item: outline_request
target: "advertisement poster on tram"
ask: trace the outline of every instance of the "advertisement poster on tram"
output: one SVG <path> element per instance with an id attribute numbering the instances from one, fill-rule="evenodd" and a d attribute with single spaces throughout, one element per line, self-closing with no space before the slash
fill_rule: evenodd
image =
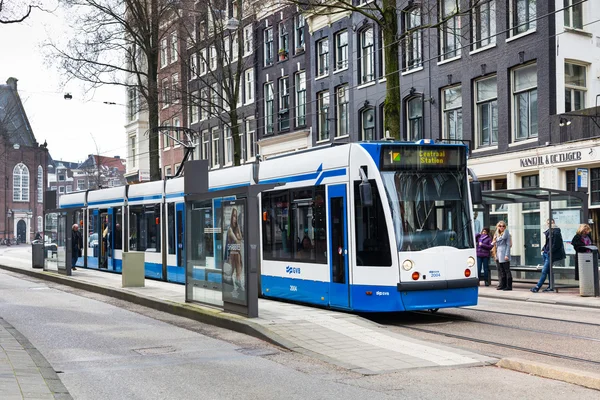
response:
<path id="1" fill-rule="evenodd" d="M 244 241 L 244 218 L 245 200 L 235 200 L 222 202 L 222 223 L 223 263 L 222 273 L 223 275 L 223 301 L 244 305 L 247 305 L 246 292 L 246 273 Z"/>

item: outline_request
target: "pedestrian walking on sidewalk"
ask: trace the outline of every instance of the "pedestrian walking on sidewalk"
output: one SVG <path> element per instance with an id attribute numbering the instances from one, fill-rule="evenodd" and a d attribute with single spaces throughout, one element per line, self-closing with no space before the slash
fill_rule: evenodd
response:
<path id="1" fill-rule="evenodd" d="M 581 224 L 578 229 L 575 236 L 572 239 L 571 243 L 576 253 L 581 253 L 591 252 L 592 251 L 583 247 L 588 246 L 592 244 L 590 236 L 591 232 L 591 227 L 587 224 Z M 578 255 L 576 254 L 575 261 L 575 280 L 579 280 L 578 261 Z"/>
<path id="2" fill-rule="evenodd" d="M 540 279 L 537 284 L 537 285 L 530 289 L 530 291 L 536 293 L 540 290 L 549 274 L 550 270 L 550 255 L 551 253 L 552 263 L 566 259 L 563 240 L 560 228 L 556 227 L 554 219 L 549 219 L 547 222 L 548 229 L 544 233 L 546 241 L 542 251 L 544 262 Z M 543 291 L 553 291 L 553 289 L 550 285 L 550 279 L 549 282 L 549 286 Z M 550 231 L 552 234 L 552 240 L 551 238 L 552 245 L 550 249 Z"/>
<path id="3" fill-rule="evenodd" d="M 71 270 L 77 270 L 76 266 L 78 258 L 82 255 L 83 242 L 81 232 L 79 232 L 79 225 L 75 223 L 72 227 L 72 241 L 71 264 Z"/>
<path id="4" fill-rule="evenodd" d="M 490 286 L 489 262 L 490 258 L 490 252 L 493 247 L 492 243 L 492 239 L 489 235 L 489 229 L 485 227 L 476 235 L 477 249 L 476 248 L 478 270 L 478 274 L 481 280 L 482 276 L 486 286 Z"/>
<path id="5" fill-rule="evenodd" d="M 512 275 L 510 269 L 510 258 L 511 240 L 505 221 L 499 221 L 496 226 L 496 232 L 492 244 L 496 247 L 495 260 L 498 268 L 499 284 L 496 290 L 503 290 L 507 291 L 512 290 Z"/>

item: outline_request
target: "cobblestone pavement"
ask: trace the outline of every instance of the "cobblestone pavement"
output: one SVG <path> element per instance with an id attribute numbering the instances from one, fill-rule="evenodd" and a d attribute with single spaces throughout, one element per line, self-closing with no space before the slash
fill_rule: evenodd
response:
<path id="1" fill-rule="evenodd" d="M 0 399 L 5 400 L 20 400 L 25 399 L 29 400 L 56 399 L 72 399 L 67 390 L 60 380 L 57 374 L 37 349 L 22 335 L 0 316 Z"/>

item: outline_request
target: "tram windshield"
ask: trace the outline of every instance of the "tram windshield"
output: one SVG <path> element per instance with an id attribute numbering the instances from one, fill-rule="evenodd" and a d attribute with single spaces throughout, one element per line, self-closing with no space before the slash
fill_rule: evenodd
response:
<path id="1" fill-rule="evenodd" d="M 392 212 L 392 219 L 395 231 L 398 251 L 418 251 L 433 247 L 448 246 L 460 249 L 473 248 L 474 240 L 470 222 L 469 213 L 467 182 L 464 170 L 454 171 L 403 171 L 383 171 L 382 175 Z"/>

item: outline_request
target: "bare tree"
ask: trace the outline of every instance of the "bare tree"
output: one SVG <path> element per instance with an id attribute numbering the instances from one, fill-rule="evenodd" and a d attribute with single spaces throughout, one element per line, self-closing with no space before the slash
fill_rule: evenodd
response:
<path id="1" fill-rule="evenodd" d="M 255 15 L 253 2 L 241 0 L 207 0 L 193 13 L 195 22 L 185 25 L 200 28 L 188 30 L 188 34 L 193 46 L 193 51 L 198 53 L 199 66 L 188 63 L 188 67 L 197 83 L 187 94 L 188 103 L 194 107 L 199 107 L 200 111 L 210 118 L 218 118 L 222 123 L 230 128 L 233 142 L 233 165 L 240 165 L 241 155 L 241 131 L 238 122 L 239 112 L 238 107 L 242 99 L 242 88 L 244 71 L 254 65 L 254 58 L 246 56 L 244 34 L 244 26 L 252 22 L 251 18 Z M 206 27 L 206 31 L 201 31 Z"/>
<path id="2" fill-rule="evenodd" d="M 137 111 L 148 110 L 150 177 L 151 181 L 161 179 L 159 165 L 159 143 L 158 139 L 159 103 L 158 72 L 160 55 L 159 44 L 168 27 L 177 22 L 178 8 L 180 3 L 168 0 L 59 0 L 72 16 L 71 37 L 66 45 L 51 40 L 48 44 L 50 55 L 64 73 L 67 79 L 75 79 L 85 82 L 89 90 L 104 85 L 118 85 L 133 89 L 142 96 Z"/>
<path id="3" fill-rule="evenodd" d="M 0 24 L 6 24 L 19 23 L 23 21 L 30 16 L 33 8 L 40 8 L 40 6 L 37 2 L 33 1 L 21 0 L 14 1 L 0 0 Z"/>

